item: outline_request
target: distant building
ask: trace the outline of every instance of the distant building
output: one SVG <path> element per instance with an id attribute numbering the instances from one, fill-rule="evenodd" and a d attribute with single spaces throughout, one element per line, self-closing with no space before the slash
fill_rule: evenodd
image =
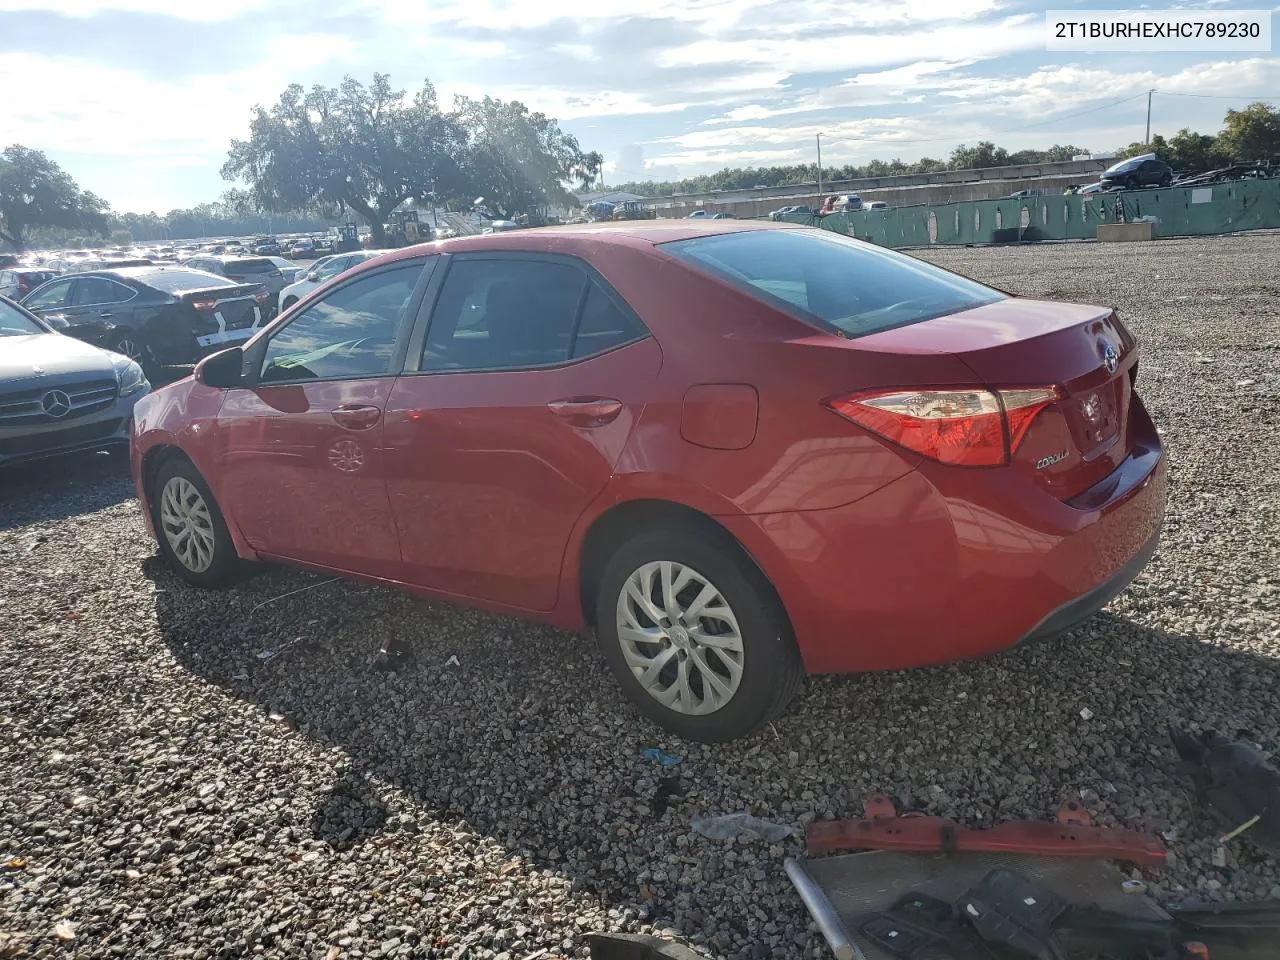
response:
<path id="1" fill-rule="evenodd" d="M 584 208 L 587 204 L 599 201 L 616 204 L 630 200 L 641 200 L 646 198 L 636 194 L 622 191 L 614 191 L 610 192 L 592 192 L 575 194 Z"/>

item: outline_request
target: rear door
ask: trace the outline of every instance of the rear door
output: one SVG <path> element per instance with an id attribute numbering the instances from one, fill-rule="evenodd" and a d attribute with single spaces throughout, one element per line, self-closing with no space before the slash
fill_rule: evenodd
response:
<path id="1" fill-rule="evenodd" d="M 403 374 L 392 391 L 385 414 L 388 485 L 409 581 L 443 592 L 531 611 L 548 611 L 556 602 L 562 558 L 574 523 L 607 483 L 659 369 L 661 353 L 635 314 L 584 262 L 568 257 L 510 254 L 451 257 L 427 325 L 425 310 Z"/>
<path id="2" fill-rule="evenodd" d="M 383 414 L 396 371 L 402 363 L 410 322 L 409 308 L 434 257 L 394 263 L 354 278 L 330 291 L 251 348 L 248 358 L 257 383 L 228 391 L 217 419 L 223 453 L 218 495 L 250 544 L 265 554 L 367 575 L 398 579 L 401 570 L 400 551 L 387 496 Z"/>
<path id="3" fill-rule="evenodd" d="M 73 280 L 69 303 L 62 313 L 68 322 L 67 333 L 86 340 L 103 335 L 110 343 L 115 332 L 124 329 L 133 329 L 134 302 L 137 298 L 137 291 L 124 284 L 106 277 L 91 277 L 78 277 Z"/>

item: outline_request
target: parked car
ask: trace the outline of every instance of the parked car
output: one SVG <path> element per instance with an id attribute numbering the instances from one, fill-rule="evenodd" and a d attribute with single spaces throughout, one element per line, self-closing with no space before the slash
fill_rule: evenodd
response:
<path id="1" fill-rule="evenodd" d="M 1100 183 L 1103 189 L 1118 187 L 1133 189 L 1146 186 L 1168 186 L 1172 183 L 1174 174 L 1172 167 L 1160 160 L 1153 153 L 1133 157 L 1118 163 L 1107 169 L 1100 178 Z"/>
<path id="2" fill-rule="evenodd" d="M 320 255 L 331 254 L 337 252 L 334 243 L 334 239 L 330 237 L 318 237 L 313 240 L 313 247 L 316 255 Z"/>
<path id="3" fill-rule="evenodd" d="M 0 467 L 72 451 L 102 449 L 127 450 L 133 407 L 151 388 L 141 367 L 129 359 L 52 331 L 39 318 L 4 297 L 0 297 Z"/>
<path id="4" fill-rule="evenodd" d="M 315 244 L 309 239 L 302 239 L 294 242 L 288 251 L 291 258 L 311 258 L 315 256 Z"/>
<path id="5" fill-rule="evenodd" d="M 253 239 L 251 247 L 251 251 L 254 255 L 259 256 L 278 257 L 282 251 L 279 243 L 274 237 L 262 237 Z"/>
<path id="6" fill-rule="evenodd" d="M 1103 605 L 1140 572 L 1154 550 L 1163 515 L 1166 473 L 1160 438 L 1135 390 L 1137 344 L 1112 309 L 1013 297 L 905 255 L 818 229 L 740 221 L 683 224 L 637 221 L 605 231 L 588 226 L 465 238 L 399 250 L 350 271 L 243 345 L 204 360 L 192 377 L 156 391 L 136 409 L 131 463 L 145 515 L 178 576 L 203 587 L 233 583 L 245 561 L 277 561 L 341 573 L 595 634 L 622 688 L 646 715 L 681 737 L 714 742 L 746 734 L 783 710 L 803 674 L 893 669 L 979 656 L 1065 631 Z"/>
<path id="7" fill-rule="evenodd" d="M 841 194 L 834 197 L 831 208 L 832 212 L 852 212 L 859 211 L 865 208 L 863 200 L 856 194 Z"/>
<path id="8" fill-rule="evenodd" d="M 186 267 L 148 266 L 89 272 L 58 278 L 36 289 L 24 299 L 23 306 L 57 331 L 124 355 L 146 368 L 194 362 L 209 352 L 248 338 L 268 316 L 270 296 L 261 283 L 244 284 Z"/>
<path id="9" fill-rule="evenodd" d="M 305 296 L 312 290 L 354 266 L 379 256 L 389 251 L 378 249 L 332 255 L 319 259 L 310 265 L 310 270 L 292 284 L 282 290 L 280 296 L 280 310 L 286 310 Z"/>
<path id="10" fill-rule="evenodd" d="M 309 265 L 305 266 L 279 256 L 270 256 L 265 259 L 269 260 L 280 270 L 283 286 L 288 286 L 294 282 L 309 269 Z"/>
<path id="11" fill-rule="evenodd" d="M 884 210 L 889 209 L 889 204 L 884 201 L 868 201 L 863 203 L 861 210 L 867 211 Z"/>
<path id="12" fill-rule="evenodd" d="M 37 268 L 31 267 L 14 266 L 0 271 L 0 295 L 16 301 L 22 299 L 29 292 L 43 283 L 58 276 L 58 271 L 42 267 Z"/>
<path id="13" fill-rule="evenodd" d="M 693 220 L 698 219 L 712 219 L 713 217 L 712 213 L 705 209 L 696 209 L 689 214 L 684 218 Z"/>
<path id="14" fill-rule="evenodd" d="M 778 221 L 790 216 L 807 217 L 812 217 L 817 215 L 815 211 L 810 207 L 806 205 L 789 205 L 777 209 L 767 214 L 770 220 Z"/>
<path id="15" fill-rule="evenodd" d="M 280 293 L 284 286 L 283 275 L 280 269 L 269 257 L 259 257 L 237 256 L 228 254 L 220 256 L 197 255 L 184 262 L 185 267 L 214 274 L 242 284 L 262 284 L 269 294 L 268 305 L 272 314 L 278 307 Z"/>
<path id="16" fill-rule="evenodd" d="M 717 212 L 709 218 L 715 220 L 732 219 L 736 219 L 734 215 L 727 212 Z"/>

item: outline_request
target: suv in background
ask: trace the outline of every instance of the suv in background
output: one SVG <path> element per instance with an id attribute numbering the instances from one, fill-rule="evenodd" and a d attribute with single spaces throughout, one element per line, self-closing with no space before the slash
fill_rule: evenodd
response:
<path id="1" fill-rule="evenodd" d="M 1104 171 L 1099 181 L 1103 189 L 1119 188 L 1132 189 L 1147 186 L 1169 186 L 1172 182 L 1174 175 L 1172 167 L 1160 160 L 1153 153 L 1133 157 L 1116 164 Z"/>
<path id="2" fill-rule="evenodd" d="M 258 256 L 279 256 L 281 253 L 281 247 L 278 241 L 272 237 L 260 237 L 253 240 L 251 248 L 252 253 Z"/>
<path id="3" fill-rule="evenodd" d="M 58 271 L 48 268 L 22 267 L 13 267 L 8 269 L 0 270 L 0 296 L 4 296 L 16 301 L 21 299 L 37 287 L 58 276 Z"/>
<path id="4" fill-rule="evenodd" d="M 186 260 L 182 266 L 191 269 L 202 270 L 242 284 L 262 284 L 269 294 L 268 303 L 272 313 L 279 309 L 279 295 L 284 286 L 283 274 L 278 266 L 268 258 L 227 255 L 218 256 L 199 254 Z"/>

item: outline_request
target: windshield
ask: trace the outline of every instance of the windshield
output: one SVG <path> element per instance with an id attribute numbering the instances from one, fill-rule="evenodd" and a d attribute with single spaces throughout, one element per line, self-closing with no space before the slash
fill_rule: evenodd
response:
<path id="1" fill-rule="evenodd" d="M 1005 294 L 900 253 L 821 230 L 759 230 L 667 242 L 660 247 L 687 263 L 721 277 L 762 300 L 818 326 L 849 336 L 860 336 L 941 316 L 1004 299 Z"/>
<path id="2" fill-rule="evenodd" d="M 23 312 L 5 302 L 0 301 L 0 336 L 14 336 L 49 333 L 46 329 Z"/>

